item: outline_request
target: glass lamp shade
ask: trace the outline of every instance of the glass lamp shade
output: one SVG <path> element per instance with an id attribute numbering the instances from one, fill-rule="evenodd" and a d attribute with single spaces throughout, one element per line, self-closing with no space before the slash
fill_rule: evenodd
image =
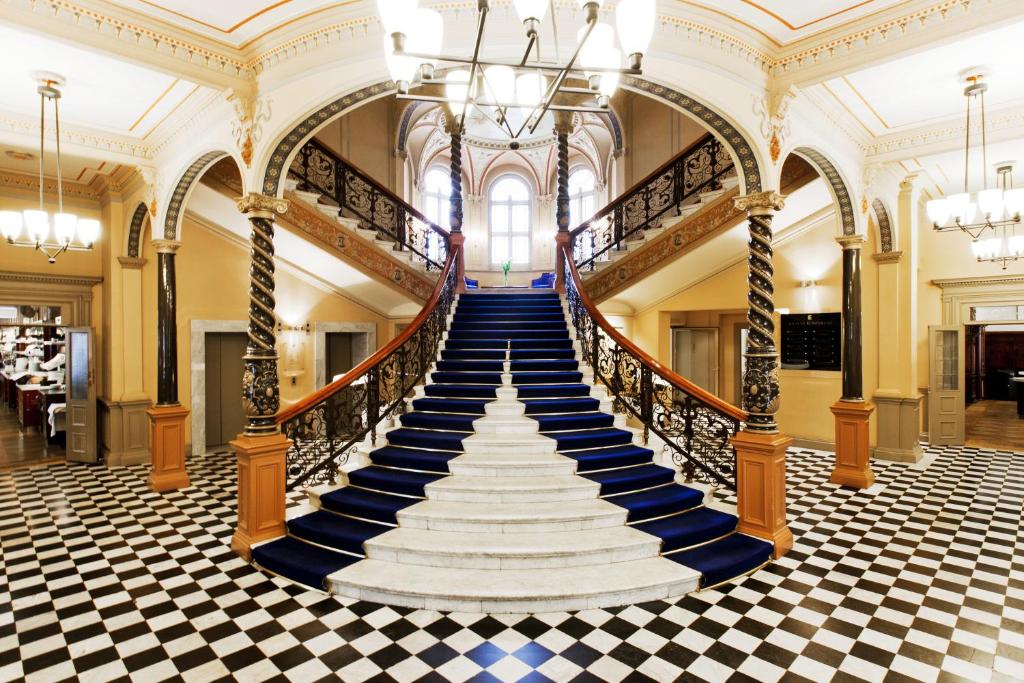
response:
<path id="1" fill-rule="evenodd" d="M 656 15 L 655 0 L 620 0 L 616 10 L 616 20 L 620 43 L 626 55 L 646 53 L 652 39 L 656 21 Z"/>
<path id="2" fill-rule="evenodd" d="M 514 0 L 514 5 L 519 18 L 523 22 L 533 19 L 539 22 L 544 20 L 549 3 L 548 0 Z"/>
<path id="3" fill-rule="evenodd" d="M 396 83 L 403 82 L 407 84 L 412 82 L 415 77 L 418 67 L 418 63 L 416 59 L 408 56 L 395 54 L 393 42 L 389 35 L 384 37 L 384 51 L 387 67 L 391 77 Z"/>
<path id="4" fill-rule="evenodd" d="M 927 202 L 926 207 L 927 215 L 934 225 L 939 226 L 944 226 L 950 218 L 950 211 L 948 201 L 940 198 Z"/>
<path id="5" fill-rule="evenodd" d="M 1024 211 L 1024 188 L 1018 188 L 1005 191 L 1003 198 L 1005 211 L 1008 216 L 1013 217 L 1020 216 Z"/>
<path id="6" fill-rule="evenodd" d="M 972 251 L 977 258 L 982 259 L 990 259 L 999 255 L 1002 245 L 1002 239 L 994 237 L 981 240 L 975 240 L 972 244 Z"/>
<path id="7" fill-rule="evenodd" d="M 609 98 L 615 94 L 620 80 L 620 74 L 616 71 L 607 71 L 600 74 L 599 94 Z M 605 52 L 603 59 L 604 63 L 603 66 L 607 69 L 619 69 L 621 61 L 621 51 L 617 49 L 612 49 Z"/>
<path id="8" fill-rule="evenodd" d="M 541 101 L 547 88 L 547 79 L 542 75 L 538 73 L 527 73 L 519 76 L 516 80 L 516 102 L 522 107 L 527 110 L 531 110 L 537 106 Z"/>
<path id="9" fill-rule="evenodd" d="M 35 242 L 41 242 L 45 241 L 49 234 L 49 216 L 45 211 L 39 210 L 26 210 L 24 213 L 24 221 L 28 237 Z"/>
<path id="10" fill-rule="evenodd" d="M 419 0 L 377 0 L 378 12 L 386 33 L 389 37 L 392 33 L 406 33 L 408 28 L 411 24 Z"/>
<path id="11" fill-rule="evenodd" d="M 66 245 L 70 243 L 75 235 L 78 219 L 74 214 L 66 213 L 58 213 L 54 215 L 54 232 L 57 242 L 62 245 Z"/>
<path id="12" fill-rule="evenodd" d="M 949 196 L 946 201 L 951 217 L 959 223 L 968 223 L 973 220 L 976 210 L 976 205 L 972 202 L 969 193 L 957 193 Z"/>
<path id="13" fill-rule="evenodd" d="M 603 23 L 596 23 L 580 49 L 579 60 L 581 67 L 601 68 L 606 58 L 606 53 L 613 48 L 614 38 L 614 31 L 610 24 Z M 578 32 L 577 37 L 578 43 L 584 39 L 588 26 L 583 26 Z"/>
<path id="14" fill-rule="evenodd" d="M 21 213 L 14 211 L 0 211 L 0 234 L 4 238 L 12 241 L 17 240 L 20 236 L 23 222 Z"/>
<path id="15" fill-rule="evenodd" d="M 93 219 L 82 219 L 78 221 L 78 233 L 79 239 L 84 245 L 89 246 L 94 245 L 100 235 L 100 221 Z"/>
<path id="16" fill-rule="evenodd" d="M 469 93 L 469 84 L 470 72 L 467 70 L 458 70 L 447 73 L 446 78 L 445 95 L 450 101 L 449 107 L 455 116 L 461 116 L 466 108 L 464 103 Z"/>
<path id="17" fill-rule="evenodd" d="M 982 215 L 991 220 L 1001 220 L 1004 211 L 1003 192 L 1001 189 L 995 188 L 979 191 L 977 195 L 977 203 Z"/>
<path id="18" fill-rule="evenodd" d="M 514 70 L 507 66 L 495 65 L 485 68 L 484 73 L 485 81 L 488 87 L 487 95 L 493 98 L 495 104 L 508 104 L 514 101 L 516 89 L 516 76 Z"/>
<path id="19" fill-rule="evenodd" d="M 441 14 L 435 10 L 420 8 L 413 11 L 413 20 L 409 23 L 405 51 L 410 53 L 432 55 L 440 54 L 443 44 L 444 22 Z M 417 64 L 425 63 L 436 64 L 436 59 L 413 58 Z"/>
<path id="20" fill-rule="evenodd" d="M 1008 238 L 1007 243 L 1007 249 L 1010 255 L 1016 257 L 1020 257 L 1024 256 L 1024 236 L 1015 235 Z"/>

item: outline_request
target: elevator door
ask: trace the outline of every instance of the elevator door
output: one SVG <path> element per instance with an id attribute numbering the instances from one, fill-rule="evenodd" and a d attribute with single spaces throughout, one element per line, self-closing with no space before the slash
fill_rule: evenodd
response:
<path id="1" fill-rule="evenodd" d="M 353 340 L 354 334 L 346 332 L 331 332 L 326 334 L 326 380 L 329 384 L 339 375 L 346 373 L 354 367 Z"/>
<path id="2" fill-rule="evenodd" d="M 714 328 L 672 328 L 672 367 L 673 371 L 714 395 L 718 393 L 718 331 Z"/>
<path id="3" fill-rule="evenodd" d="M 208 450 L 228 443 L 244 430 L 245 418 L 242 402 L 242 380 L 244 369 L 243 357 L 246 349 L 247 337 L 245 333 L 208 333 L 206 339 L 206 442 Z"/>

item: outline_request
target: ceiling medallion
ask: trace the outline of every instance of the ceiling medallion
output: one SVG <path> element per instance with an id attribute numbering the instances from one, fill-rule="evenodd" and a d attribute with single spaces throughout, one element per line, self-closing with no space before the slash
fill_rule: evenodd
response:
<path id="1" fill-rule="evenodd" d="M 503 131 L 515 149 L 521 136 L 534 133 L 547 112 L 606 113 L 623 74 L 640 76 L 643 56 L 653 36 L 655 21 L 655 0 L 620 0 L 615 10 L 620 50 L 614 46 L 617 31 L 609 24 L 598 22 L 602 0 L 576 0 L 585 13 L 585 24 L 577 31 L 577 44 L 569 60 L 562 64 L 541 58 L 539 30 L 550 5 L 549 0 L 513 0 L 516 11 L 525 28 L 527 41 L 519 63 L 505 63 L 480 59 L 484 49 L 485 29 L 490 7 L 488 0 L 477 0 L 477 33 L 470 58 L 442 54 L 444 23 L 439 11 L 417 7 L 417 0 L 378 0 L 379 14 L 386 33 L 384 50 L 388 68 L 399 89 L 399 99 L 442 103 L 457 120 L 457 130 L 463 131 L 467 113 L 477 112 Z M 442 86 L 442 95 L 410 92 L 413 86 Z M 448 71 L 443 79 L 434 77 L 438 63 L 463 66 Z M 572 78 L 586 81 L 587 87 L 569 87 L 566 82 Z M 627 55 L 627 66 L 622 68 L 622 54 Z"/>

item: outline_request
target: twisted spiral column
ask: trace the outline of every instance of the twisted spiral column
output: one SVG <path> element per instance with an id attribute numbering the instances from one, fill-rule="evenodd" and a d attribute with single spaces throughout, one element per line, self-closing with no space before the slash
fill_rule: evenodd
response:
<path id="1" fill-rule="evenodd" d="M 779 405 L 779 355 L 773 338 L 775 327 L 772 317 L 774 312 L 772 221 L 774 213 L 783 207 L 784 197 L 776 192 L 764 192 L 735 198 L 736 208 L 748 212 L 749 239 L 748 274 L 748 315 L 749 329 L 745 351 L 746 367 L 743 379 L 742 407 L 749 413 L 748 430 L 773 433 L 779 431 L 775 418 Z"/>
<path id="2" fill-rule="evenodd" d="M 556 206 L 556 217 L 559 232 L 566 232 L 570 230 L 569 163 L 568 130 L 559 127 L 556 131 L 557 141 L 557 183 Z"/>
<path id="3" fill-rule="evenodd" d="M 460 131 L 450 131 L 451 143 L 450 176 L 451 183 L 450 206 L 450 230 L 452 234 L 461 233 L 463 221 L 462 167 L 462 136 Z"/>
<path id="4" fill-rule="evenodd" d="M 251 244 L 248 340 L 244 362 L 242 397 L 247 419 L 245 434 L 254 436 L 276 432 L 275 416 L 280 406 L 275 327 L 275 269 L 273 259 L 274 214 L 285 214 L 288 207 L 287 201 L 253 193 L 238 200 L 238 209 L 249 218 L 251 226 Z"/>

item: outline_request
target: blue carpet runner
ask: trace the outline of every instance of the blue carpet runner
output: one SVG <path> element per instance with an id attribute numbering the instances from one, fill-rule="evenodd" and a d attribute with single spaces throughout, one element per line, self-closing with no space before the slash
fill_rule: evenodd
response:
<path id="1" fill-rule="evenodd" d="M 506 358 L 510 361 L 513 382 L 529 416 L 537 421 L 541 432 L 556 441 L 559 452 L 578 461 L 578 473 L 599 484 L 601 497 L 628 510 L 627 523 L 662 540 L 662 555 L 700 572 L 704 588 L 735 578 L 767 562 L 772 546 L 736 532 L 736 517 L 704 507 L 702 492 L 674 483 L 675 471 L 655 464 L 652 450 L 635 444 L 632 432 L 614 427 L 614 416 L 602 410 L 583 379 L 558 294 L 550 292 L 521 294 L 463 294 L 459 299 L 436 370 L 427 379 L 423 397 L 411 401 L 411 409 L 369 455 L 372 464 L 348 473 L 349 485 L 320 495 L 320 510 L 288 520 L 287 536 L 253 548 L 253 559 L 261 568 L 322 590 L 327 576 L 365 557 L 364 542 L 395 527 L 399 511 L 424 499 L 426 485 L 449 474 L 448 462 L 463 452 L 462 439 L 473 433 L 473 421 L 485 414 L 485 405 L 495 398 Z"/>

